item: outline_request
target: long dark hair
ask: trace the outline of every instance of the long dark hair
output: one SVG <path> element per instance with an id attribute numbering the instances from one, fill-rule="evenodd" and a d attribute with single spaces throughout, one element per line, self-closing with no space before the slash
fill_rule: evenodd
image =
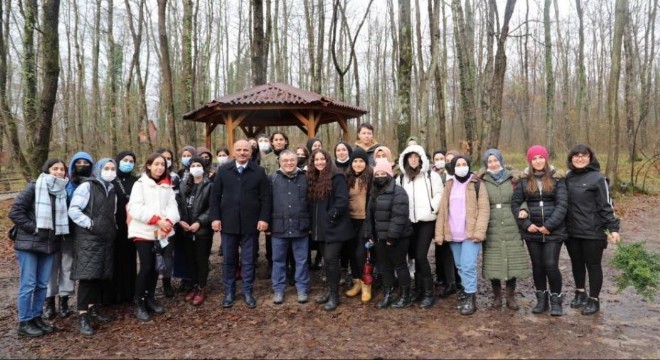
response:
<path id="1" fill-rule="evenodd" d="M 422 155 L 414 151 L 411 151 L 404 156 L 403 161 L 403 165 L 406 176 L 412 181 L 421 171 L 422 165 L 423 164 Z M 408 161 L 409 157 L 413 154 L 414 154 L 418 155 L 419 159 L 419 166 L 415 168 L 413 168 L 409 165 Z"/>
<path id="2" fill-rule="evenodd" d="M 368 162 L 365 162 L 365 168 L 360 174 L 356 174 L 352 167 L 352 160 L 351 163 L 345 172 L 349 189 L 353 187 L 358 179 L 360 180 L 358 187 L 361 190 L 368 190 L 371 183 L 373 179 L 373 167 L 369 166 Z"/>
<path id="3" fill-rule="evenodd" d="M 549 193 L 553 191 L 555 183 L 551 167 L 547 158 L 543 169 L 544 173 L 541 178 L 542 188 L 544 192 Z M 527 193 L 532 194 L 536 193 L 539 189 L 538 188 L 536 179 L 534 173 L 535 171 L 530 163 L 529 170 L 527 176 L 527 184 L 526 189 Z"/>
<path id="4" fill-rule="evenodd" d="M 65 176 L 68 176 L 68 171 L 65 163 L 63 160 L 54 158 L 55 159 L 49 159 L 42 165 L 41 172 L 45 174 L 49 174 L 49 169 L 54 165 L 58 163 L 62 163 L 64 167 L 65 171 Z"/>
<path id="5" fill-rule="evenodd" d="M 308 168 L 307 173 L 309 186 L 308 187 L 308 197 L 310 202 L 314 202 L 326 199 L 330 194 L 332 190 L 332 177 L 336 170 L 333 162 L 329 153 L 322 149 L 315 149 L 311 154 L 308 160 Z M 321 153 L 325 157 L 326 165 L 324 169 L 320 172 L 314 165 L 314 159 L 317 153 Z"/>
<path id="6" fill-rule="evenodd" d="M 157 183 L 165 179 L 169 179 L 169 172 L 167 168 L 167 164 L 166 160 L 161 153 L 155 152 L 157 153 L 153 153 L 147 157 L 145 164 L 143 168 L 143 172 Z M 162 158 L 166 168 L 160 178 L 156 178 L 152 176 L 151 172 L 148 167 L 152 165 L 153 163 L 157 158 Z"/>

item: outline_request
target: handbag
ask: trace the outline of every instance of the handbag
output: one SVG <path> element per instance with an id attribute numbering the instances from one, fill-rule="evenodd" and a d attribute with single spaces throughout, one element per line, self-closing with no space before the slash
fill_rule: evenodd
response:
<path id="1" fill-rule="evenodd" d="M 10 240 L 15 241 L 17 236 L 17 229 L 16 225 L 14 225 L 8 230 L 8 234 L 7 235 Z"/>

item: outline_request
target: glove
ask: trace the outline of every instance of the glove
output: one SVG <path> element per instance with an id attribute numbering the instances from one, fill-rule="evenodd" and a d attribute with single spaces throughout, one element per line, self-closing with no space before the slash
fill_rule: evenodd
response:
<path id="1" fill-rule="evenodd" d="M 328 214 L 330 222 L 330 223 L 334 224 L 337 220 L 338 216 L 338 213 L 336 209 L 333 209 L 329 211 Z"/>

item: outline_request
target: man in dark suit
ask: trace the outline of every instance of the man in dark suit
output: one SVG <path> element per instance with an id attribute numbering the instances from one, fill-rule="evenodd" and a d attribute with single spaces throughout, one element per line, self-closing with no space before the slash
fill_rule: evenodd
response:
<path id="1" fill-rule="evenodd" d="M 214 181 L 214 185 L 210 201 L 210 207 L 213 230 L 221 232 L 223 257 L 223 284 L 225 292 L 223 307 L 228 308 L 234 304 L 236 287 L 235 270 L 238 259 L 238 247 L 241 246 L 242 286 L 246 304 L 250 309 L 256 307 L 256 301 L 253 295 L 253 286 L 255 275 L 255 250 L 258 245 L 259 232 L 267 230 L 271 215 L 272 206 L 271 202 L 270 183 L 264 170 L 251 160 L 251 147 L 247 140 L 239 140 L 234 144 L 233 151 L 235 160 L 224 165 L 217 170 Z"/>

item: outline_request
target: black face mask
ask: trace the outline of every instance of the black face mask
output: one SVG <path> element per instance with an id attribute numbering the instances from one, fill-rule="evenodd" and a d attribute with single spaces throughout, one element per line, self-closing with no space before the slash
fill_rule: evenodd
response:
<path id="1" fill-rule="evenodd" d="M 74 165 L 74 171 L 76 175 L 86 177 L 91 175 L 91 166 L 87 164 L 83 165 Z"/>
<path id="2" fill-rule="evenodd" d="M 379 188 L 381 188 L 387 185 L 389 179 L 387 178 L 389 177 L 374 177 L 374 185 Z"/>
<path id="3" fill-rule="evenodd" d="M 298 157 L 297 160 L 297 166 L 301 168 L 304 167 L 305 164 L 307 160 L 307 157 Z"/>

